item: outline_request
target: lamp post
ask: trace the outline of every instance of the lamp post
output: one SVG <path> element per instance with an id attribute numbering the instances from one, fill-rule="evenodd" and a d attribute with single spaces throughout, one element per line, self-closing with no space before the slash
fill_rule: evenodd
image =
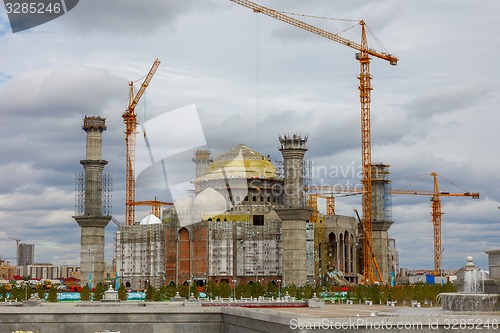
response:
<path id="1" fill-rule="evenodd" d="M 278 289 L 278 299 L 282 298 L 281 297 L 280 292 L 280 286 L 281 280 L 279 279 L 277 279 Z"/>
<path id="2" fill-rule="evenodd" d="M 235 303 L 236 299 L 236 287 L 237 279 L 234 279 L 232 280 L 233 284 L 233 300 Z"/>
<path id="3" fill-rule="evenodd" d="M 187 281 L 188 283 L 188 300 L 190 300 L 190 294 L 191 294 L 190 290 L 191 286 L 191 281 L 192 281 L 191 279 Z"/>

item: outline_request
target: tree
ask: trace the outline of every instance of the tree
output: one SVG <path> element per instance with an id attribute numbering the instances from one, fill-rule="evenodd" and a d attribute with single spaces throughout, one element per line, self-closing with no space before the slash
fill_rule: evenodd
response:
<path id="1" fill-rule="evenodd" d="M 218 289 L 219 293 L 219 296 L 223 298 L 229 298 L 231 294 L 231 289 L 228 283 L 224 281 L 224 282 L 221 283 Z"/>
<path id="2" fill-rule="evenodd" d="M 251 296 L 251 290 L 247 284 L 245 284 L 241 283 L 236 286 L 236 298 L 247 298 Z"/>
<path id="3" fill-rule="evenodd" d="M 147 288 L 145 294 L 145 301 L 154 301 L 157 293 L 156 289 L 150 283 Z"/>
<path id="4" fill-rule="evenodd" d="M 272 282 L 273 281 L 269 281 L 267 285 L 267 289 L 266 294 L 267 297 L 278 297 L 278 288 L 277 284 Z"/>
<path id="5" fill-rule="evenodd" d="M 9 299 L 15 300 L 18 301 L 22 301 L 29 297 L 31 294 L 31 290 L 28 291 L 28 289 L 32 289 L 24 285 L 15 285 L 10 291 L 10 295 Z M 29 295 L 26 294 L 30 293 L 29 294 Z"/>
<path id="6" fill-rule="evenodd" d="M 188 298 L 189 294 L 189 287 L 186 285 L 182 284 L 177 287 L 177 291 L 178 291 L 180 296 L 186 298 Z"/>
<path id="7" fill-rule="evenodd" d="M 43 300 L 45 297 L 45 293 L 46 291 L 43 285 L 41 284 L 37 284 L 36 291 L 39 298 Z"/>
<path id="8" fill-rule="evenodd" d="M 80 293 L 80 297 L 81 301 L 90 301 L 91 297 L 91 291 L 88 284 L 82 288 L 82 289 Z"/>
<path id="9" fill-rule="evenodd" d="M 99 282 L 96 286 L 94 290 L 94 300 L 96 301 L 100 301 L 104 298 L 104 294 L 106 290 L 106 289 L 105 285 L 101 282 Z"/>
<path id="10" fill-rule="evenodd" d="M 126 301 L 128 296 L 127 294 L 127 290 L 123 283 L 121 283 L 118 289 L 118 298 L 123 301 Z"/>
<path id="11" fill-rule="evenodd" d="M 190 288 L 190 298 L 192 293 L 193 297 L 197 298 L 199 296 L 199 292 L 196 285 L 192 285 Z"/>
<path id="12" fill-rule="evenodd" d="M 177 290 L 177 288 L 176 287 L 172 285 L 167 285 L 169 286 L 165 287 L 166 292 L 165 293 L 165 298 L 168 299 L 175 297 Z"/>
<path id="13" fill-rule="evenodd" d="M 216 293 L 217 287 L 213 281 L 208 281 L 205 287 L 205 291 L 207 296 L 210 298 L 214 298 L 216 295 Z"/>
<path id="14" fill-rule="evenodd" d="M 6 300 L 8 291 L 6 287 L 7 286 L 0 286 L 0 301 L 3 302 Z"/>
<path id="15" fill-rule="evenodd" d="M 265 290 L 265 287 L 259 282 L 253 283 L 255 284 L 250 285 L 251 292 L 251 296 L 255 298 L 256 298 L 263 295 Z"/>
<path id="16" fill-rule="evenodd" d="M 50 288 L 48 295 L 48 302 L 58 302 L 57 295 L 58 295 L 56 287 L 54 287 L 54 286 Z"/>

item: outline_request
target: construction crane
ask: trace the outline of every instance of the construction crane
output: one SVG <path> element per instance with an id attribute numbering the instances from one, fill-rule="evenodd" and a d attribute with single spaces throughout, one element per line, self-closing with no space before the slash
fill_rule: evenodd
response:
<path id="1" fill-rule="evenodd" d="M 19 245 L 21 241 L 18 236 L 17 237 L 13 238 L 15 237 L 8 237 L 11 239 L 16 241 L 16 250 L 17 262 L 18 260 L 17 264 L 19 265 L 19 253 L 20 255 Z"/>
<path id="2" fill-rule="evenodd" d="M 145 91 L 161 62 L 156 58 L 149 72 L 146 76 L 137 93 L 134 98 L 134 81 L 129 81 L 129 100 L 127 109 L 122 115 L 125 124 L 126 158 L 126 214 L 125 221 L 126 225 L 131 225 L 134 223 L 135 201 L 135 159 L 136 137 L 136 128 L 138 124 L 135 108 Z"/>
<path id="3" fill-rule="evenodd" d="M 160 218 L 161 206 L 171 206 L 174 204 L 173 203 L 158 201 L 157 201 L 155 197 L 155 200 L 145 201 L 133 202 L 132 205 L 137 206 L 151 206 L 152 210 L 150 212 L 158 218 Z"/>
<path id="4" fill-rule="evenodd" d="M 16 241 L 16 246 L 20 246 L 19 245 L 21 241 L 22 240 L 18 238 L 20 237 L 14 237 L 16 238 L 12 237 L 8 237 L 11 239 Z"/>
<path id="5" fill-rule="evenodd" d="M 335 197 L 332 192 L 327 195 L 318 193 L 308 193 L 308 206 L 312 211 L 308 221 L 313 222 L 317 222 L 319 210 L 318 209 L 318 198 L 326 199 L 326 209 L 325 216 L 331 216 L 335 215 Z"/>
<path id="6" fill-rule="evenodd" d="M 441 196 L 450 197 L 472 197 L 472 199 L 479 199 L 480 194 L 476 192 L 453 193 L 440 191 L 436 172 L 432 172 L 431 175 L 433 178 L 433 191 L 396 190 L 391 190 L 391 194 L 423 195 L 431 196 L 432 210 L 432 221 L 434 229 L 434 275 L 441 275 L 442 251 L 442 221 L 441 216 L 443 215 L 442 211 Z"/>
<path id="7" fill-rule="evenodd" d="M 372 161 L 371 156 L 370 102 L 371 102 L 371 89 L 370 60 L 372 56 L 388 61 L 392 66 L 397 64 L 398 58 L 386 53 L 382 53 L 369 49 L 366 34 L 365 23 L 362 19 L 359 23 L 361 27 L 361 43 L 355 42 L 291 17 L 272 9 L 268 8 L 247 0 L 229 0 L 235 3 L 251 9 L 256 13 L 261 13 L 294 26 L 357 50 L 356 57 L 360 64 L 359 87 L 360 94 L 362 158 L 362 176 L 363 194 L 362 198 L 363 218 L 362 218 L 364 230 L 366 231 L 366 237 L 363 237 L 363 250 L 365 254 L 363 258 L 363 271 L 362 282 L 368 284 L 376 282 L 371 258 L 366 254 L 371 252 L 372 242 L 372 191 L 371 168 Z"/>
<path id="8" fill-rule="evenodd" d="M 432 216 L 432 221 L 434 229 L 434 269 L 433 274 L 437 275 L 441 275 L 442 251 L 442 221 L 441 217 L 443 214 L 442 210 L 441 197 L 472 197 L 472 199 L 479 199 L 480 194 L 476 192 L 451 193 L 446 191 L 440 191 L 437 177 L 439 176 L 435 171 L 430 174 L 433 178 L 433 191 L 413 190 L 405 190 L 401 189 L 397 190 L 391 190 L 390 194 L 417 195 L 431 196 Z M 351 195 L 363 194 L 357 188 L 344 188 L 337 186 L 333 187 L 327 186 L 318 186 L 316 187 L 312 187 L 308 190 L 314 190 L 318 192 L 325 191 L 331 191 L 331 193 L 351 193 Z M 312 196 L 311 201 L 315 198 L 317 201 L 318 193 L 310 194 L 308 195 Z M 312 206 L 312 201 L 308 204 Z M 330 205 L 335 203 L 333 200 Z M 335 208 L 333 205 L 333 211 Z M 315 207 L 317 208 L 317 203 Z"/>

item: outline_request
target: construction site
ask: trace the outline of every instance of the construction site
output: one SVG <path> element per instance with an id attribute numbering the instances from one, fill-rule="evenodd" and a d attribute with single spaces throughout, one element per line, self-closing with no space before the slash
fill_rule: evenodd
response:
<path id="1" fill-rule="evenodd" d="M 311 161 L 306 159 L 308 137 L 298 134 L 279 136 L 276 144 L 283 160 L 273 164 L 269 157 L 243 144 L 237 145 L 213 159 L 209 149 L 197 149 L 193 151 L 193 187 L 186 196 L 171 203 L 159 200 L 138 201 L 135 196 L 136 176 L 135 172 L 136 136 L 139 123 L 135 109 L 161 63 L 157 58 L 136 93 L 132 81 L 129 85 L 129 101 L 126 111 L 122 115 L 125 125 L 126 160 L 126 211 L 124 224 L 117 222 L 115 263 L 118 280 L 128 288 L 142 291 L 151 285 L 157 288 L 167 285 L 195 285 L 201 288 L 208 283 L 249 284 L 305 285 L 391 284 L 399 270 L 397 240 L 390 238 L 389 231 L 394 222 L 392 215 L 392 195 L 423 195 L 431 197 L 434 240 L 434 266 L 433 275 L 442 275 L 441 262 L 441 197 L 448 196 L 479 198 L 479 193 L 466 192 L 452 193 L 439 190 L 437 173 L 432 173 L 434 188 L 430 190 L 392 190 L 389 164 L 372 163 L 370 115 L 371 94 L 373 89 L 371 84 L 370 61 L 375 58 L 387 61 L 391 65 L 397 65 L 398 58 L 386 52 L 379 52 L 368 47 L 364 22 L 360 21 L 361 43 L 354 42 L 274 10 L 246 0 L 230 0 L 237 4 L 355 50 L 360 69 L 359 88 L 361 118 L 361 177 L 359 186 L 312 186 L 311 181 Z M 106 210 L 108 177 L 100 175 L 105 164 L 100 158 L 100 146 L 97 154 L 87 153 L 88 162 L 81 162 L 89 172 L 97 172 L 86 165 L 99 165 L 99 172 L 91 178 L 82 174 L 76 202 L 81 202 L 76 218 L 82 228 L 82 275 L 100 276 L 94 267 L 84 268 L 84 262 L 93 262 L 95 254 L 103 251 L 102 245 L 91 247 L 92 240 L 84 239 L 83 232 L 85 224 L 96 227 L 92 219 L 101 221 L 102 229 L 111 218 Z M 360 195 L 362 211 L 354 216 L 340 215 L 335 212 L 335 197 L 347 195 Z M 105 124 L 84 125 L 85 132 L 99 142 Z M 135 206 L 151 206 L 151 213 L 140 221 L 136 221 Z M 95 182 L 95 177 L 103 180 L 97 191 L 102 199 L 91 197 L 88 184 Z M 318 199 L 326 199 L 326 213 L 320 213 Z M 88 150 L 96 147 L 87 141 Z M 98 209 L 87 207 L 91 201 Z"/>

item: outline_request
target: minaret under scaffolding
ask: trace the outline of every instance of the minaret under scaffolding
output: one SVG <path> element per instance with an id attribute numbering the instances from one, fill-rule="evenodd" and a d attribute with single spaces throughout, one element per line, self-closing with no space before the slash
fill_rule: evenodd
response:
<path id="1" fill-rule="evenodd" d="M 86 159 L 80 161 L 84 168 L 83 187 L 83 207 L 77 208 L 76 216 L 73 217 L 81 228 L 81 255 L 80 259 L 81 273 L 81 286 L 88 284 L 95 286 L 98 283 L 104 281 L 105 264 L 104 259 L 104 229 L 111 219 L 109 208 L 105 203 L 106 199 L 103 195 L 103 171 L 104 167 L 108 162 L 102 159 L 102 132 L 106 129 L 105 118 L 94 116 L 85 116 L 82 128 L 87 133 L 86 142 Z"/>
<path id="2" fill-rule="evenodd" d="M 307 149 L 307 136 L 303 138 L 297 134 L 280 137 L 280 148 L 283 158 L 284 182 L 283 194 L 284 196 L 284 206 L 276 211 L 282 222 L 283 273 L 282 274 L 283 285 L 293 284 L 298 285 L 304 285 L 307 281 L 306 258 L 306 221 L 312 211 L 306 207 L 304 188 L 304 156 Z"/>

